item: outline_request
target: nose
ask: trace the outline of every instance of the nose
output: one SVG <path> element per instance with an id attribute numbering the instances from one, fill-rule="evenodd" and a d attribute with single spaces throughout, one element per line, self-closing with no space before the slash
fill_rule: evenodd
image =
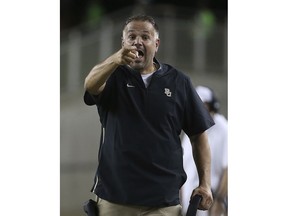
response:
<path id="1" fill-rule="evenodd" d="M 142 45 L 142 38 L 138 36 L 138 37 L 135 38 L 134 45 Z"/>

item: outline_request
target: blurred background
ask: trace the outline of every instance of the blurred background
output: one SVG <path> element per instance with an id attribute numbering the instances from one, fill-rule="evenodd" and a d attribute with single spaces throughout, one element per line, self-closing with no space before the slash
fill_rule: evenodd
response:
<path id="1" fill-rule="evenodd" d="M 61 100 L 60 117 L 60 216 L 74 216 L 85 215 L 82 206 L 84 201 L 95 196 L 90 191 L 92 186 L 97 162 L 98 147 L 100 135 L 100 125 L 97 110 L 95 106 L 90 107 L 85 105 L 83 101 L 83 86 L 85 78 L 94 65 L 103 60 L 121 47 L 121 37 L 123 24 L 127 17 L 139 13 L 145 13 L 154 17 L 160 28 L 160 45 L 157 57 L 160 62 L 171 64 L 190 76 L 194 86 L 201 85 L 206 85 L 214 89 L 220 103 L 220 113 L 227 117 L 227 13 L 227 0 L 196 0 L 192 1 L 184 0 L 179 1 L 173 0 L 168 1 L 159 0 L 60 0 L 60 96 Z"/>

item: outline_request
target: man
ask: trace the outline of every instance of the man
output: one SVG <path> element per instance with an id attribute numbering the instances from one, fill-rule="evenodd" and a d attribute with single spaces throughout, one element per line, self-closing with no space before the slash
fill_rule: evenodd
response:
<path id="1" fill-rule="evenodd" d="M 203 197 L 198 209 L 207 210 L 212 204 L 213 200 L 210 185 L 210 149 L 205 131 L 214 124 L 213 120 L 193 87 L 188 76 L 169 65 L 160 63 L 155 57 L 160 44 L 159 29 L 153 18 L 145 15 L 139 15 L 128 18 L 124 26 L 122 36 L 122 48 L 94 67 L 85 79 L 85 91 L 84 100 L 87 105 L 97 105 L 98 111 L 103 129 L 103 137 L 99 157 L 99 165 L 95 180 L 93 192 L 97 195 L 99 212 L 100 216 L 137 215 L 152 215 L 181 216 L 181 206 L 179 200 L 179 190 L 187 178 L 183 168 L 183 164 L 181 142 L 179 136 L 182 129 L 189 135 L 195 146 L 194 153 L 199 175 L 200 183 L 191 195 L 199 194 Z"/>
<path id="2" fill-rule="evenodd" d="M 213 90 L 205 86 L 197 86 L 196 90 L 201 99 L 204 103 L 209 111 L 215 123 L 215 125 L 207 130 L 207 133 L 211 151 L 211 186 L 213 194 L 214 200 L 213 206 L 207 211 L 198 211 L 196 216 L 218 216 L 227 215 L 227 203 L 228 191 L 227 187 L 228 183 L 228 157 L 227 153 L 228 147 L 228 126 L 227 119 L 221 114 L 219 112 L 220 105 Z M 181 189 L 181 195 L 182 211 L 185 216 L 189 204 L 190 196 L 190 191 L 198 185 L 197 170 L 193 162 L 193 158 L 191 152 L 191 146 L 189 138 L 186 136 L 182 136 L 182 144 L 184 151 L 183 162 L 184 160 L 184 168 L 187 174 L 187 180 Z"/>

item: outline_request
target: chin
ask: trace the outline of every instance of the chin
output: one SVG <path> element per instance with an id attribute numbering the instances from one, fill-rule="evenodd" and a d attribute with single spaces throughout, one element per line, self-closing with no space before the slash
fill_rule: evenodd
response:
<path id="1" fill-rule="evenodd" d="M 142 68 L 136 67 L 132 67 L 133 70 L 139 72 L 140 72 L 144 69 Z"/>
<path id="2" fill-rule="evenodd" d="M 133 70 L 138 70 L 138 71 L 143 69 L 144 68 L 142 64 L 141 65 L 136 63 L 135 65 L 135 63 L 131 65 L 131 68 L 135 69 Z"/>

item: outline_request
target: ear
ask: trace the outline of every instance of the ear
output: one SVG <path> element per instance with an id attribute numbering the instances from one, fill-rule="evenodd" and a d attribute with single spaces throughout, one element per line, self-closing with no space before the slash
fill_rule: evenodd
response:
<path id="1" fill-rule="evenodd" d="M 160 39 L 158 37 L 156 40 L 155 46 L 156 44 L 156 51 L 154 52 L 157 52 L 160 44 Z"/>
<path id="2" fill-rule="evenodd" d="M 121 40 L 121 45 L 123 48 L 124 44 L 124 40 L 122 35 Z"/>

